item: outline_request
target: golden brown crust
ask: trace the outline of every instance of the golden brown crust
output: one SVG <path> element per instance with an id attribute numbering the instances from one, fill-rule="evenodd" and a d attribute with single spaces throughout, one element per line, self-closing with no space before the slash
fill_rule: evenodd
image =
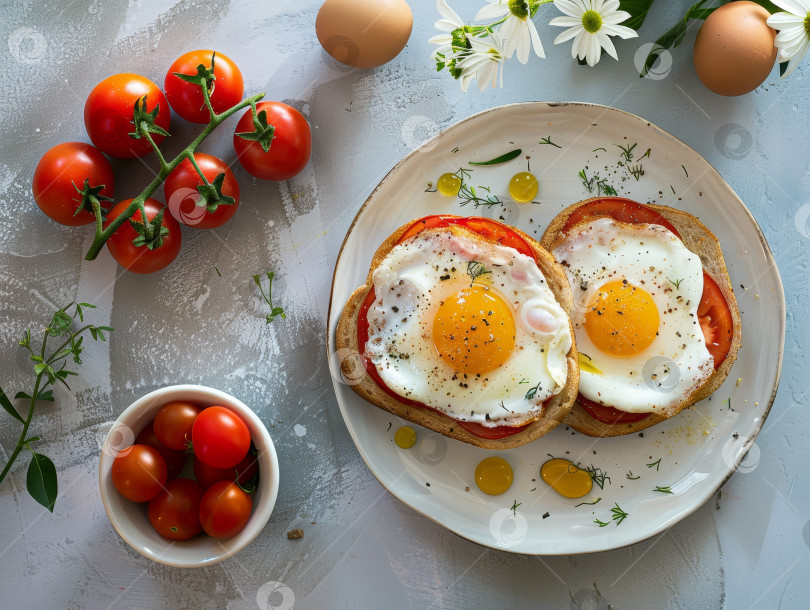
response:
<path id="1" fill-rule="evenodd" d="M 542 436 L 561 423 L 570 411 L 578 393 L 579 371 L 574 332 L 569 319 L 569 330 L 572 340 L 572 347 L 567 356 L 568 366 L 568 376 L 566 384 L 560 393 L 553 397 L 544 408 L 541 417 L 519 433 L 503 439 L 483 439 L 467 431 L 453 419 L 428 410 L 409 406 L 397 400 L 382 390 L 366 372 L 362 358 L 358 357 L 357 326 L 359 310 L 373 284 L 373 272 L 392 249 L 402 234 L 412 225 L 412 221 L 396 230 L 380 246 L 373 257 L 365 285 L 358 287 L 350 297 L 338 321 L 335 344 L 341 359 L 341 370 L 355 392 L 370 403 L 397 416 L 445 435 L 482 448 L 497 450 L 510 449 L 521 446 Z M 563 269 L 537 241 L 511 225 L 509 229 L 520 235 L 534 251 L 538 264 L 558 302 L 568 315 L 572 305 L 571 291 Z M 474 235 L 478 240 L 482 237 L 462 227 L 455 225 L 449 228 L 456 234 Z"/>
<path id="2" fill-rule="evenodd" d="M 711 395 L 726 379 L 735 360 L 741 344 L 741 325 L 739 309 L 718 240 L 700 220 L 689 213 L 666 206 L 645 204 L 656 211 L 676 228 L 687 248 L 700 256 L 704 269 L 716 282 L 728 304 L 731 312 L 733 325 L 733 337 L 730 351 L 721 366 L 674 411 L 673 415 Z M 589 415 L 577 402 L 564 423 L 586 435 L 600 437 L 625 435 L 639 431 L 664 421 L 667 417 L 653 415 L 637 422 L 617 424 L 603 424 Z M 591 198 L 569 206 L 553 219 L 539 242 L 551 252 L 563 238 L 562 230 L 570 215 L 579 207 L 596 199 Z"/>

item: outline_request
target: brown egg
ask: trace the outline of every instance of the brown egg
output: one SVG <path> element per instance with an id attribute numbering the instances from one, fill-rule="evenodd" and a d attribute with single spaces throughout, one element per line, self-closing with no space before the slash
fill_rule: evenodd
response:
<path id="1" fill-rule="evenodd" d="M 413 16 L 410 8 L 404 0 L 326 0 L 320 9 L 316 21 L 316 34 L 323 48 L 335 59 L 352 67 L 365 68 L 377 67 L 391 60 L 402 51 L 410 36 L 413 23 Z"/>
<path id="2" fill-rule="evenodd" d="M 765 23 L 770 13 L 760 5 L 747 1 L 736 1 L 722 6 L 713 12 L 705 21 L 697 35 L 694 50 L 694 65 L 699 77 L 705 86 L 716 93 L 726 96 L 738 96 L 752 91 L 765 80 L 773 67 L 777 56 L 777 50 L 774 44 L 776 32 Z"/>

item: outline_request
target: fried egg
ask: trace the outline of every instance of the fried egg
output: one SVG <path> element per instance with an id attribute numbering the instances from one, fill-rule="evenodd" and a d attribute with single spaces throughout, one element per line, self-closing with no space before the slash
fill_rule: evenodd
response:
<path id="1" fill-rule="evenodd" d="M 446 229 L 428 229 L 393 247 L 372 275 L 376 299 L 368 311 L 369 332 L 366 353 L 386 385 L 401 396 L 427 405 L 455 419 L 491 427 L 527 423 L 541 415 L 543 401 L 563 390 L 568 374 L 567 355 L 572 346 L 568 314 L 561 308 L 534 259 L 511 248 Z"/>
<path id="2" fill-rule="evenodd" d="M 635 413 L 651 412 L 667 416 L 713 373 L 713 359 L 705 345 L 697 313 L 703 289 L 703 270 L 699 256 L 689 250 L 677 236 L 661 225 L 625 224 L 609 218 L 601 218 L 574 226 L 552 252 L 565 269 L 572 288 L 574 304 L 571 316 L 580 357 L 580 395 L 596 403 Z"/>

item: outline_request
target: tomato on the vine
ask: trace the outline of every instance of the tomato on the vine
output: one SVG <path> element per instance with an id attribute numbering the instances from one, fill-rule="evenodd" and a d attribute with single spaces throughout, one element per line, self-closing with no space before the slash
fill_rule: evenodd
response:
<path id="1" fill-rule="evenodd" d="M 173 401 L 163 406 L 156 415 L 153 422 L 154 433 L 161 444 L 170 449 L 178 451 L 184 450 L 191 441 L 193 424 L 200 412 L 200 408 L 193 404 L 185 401 Z"/>
<path id="2" fill-rule="evenodd" d="M 166 462 L 168 479 L 172 479 L 178 476 L 182 472 L 188 457 L 184 451 L 178 451 L 172 450 L 164 446 L 158 439 L 154 432 L 153 423 L 150 422 L 147 426 L 142 429 L 135 439 L 135 444 L 144 444 L 152 447 L 158 450 L 161 454 Z"/>
<path id="3" fill-rule="evenodd" d="M 169 233 L 162 238 L 163 244 L 151 250 L 146 245 L 136 246 L 133 242 L 139 235 L 128 221 L 123 223 L 106 242 L 108 248 L 114 259 L 122 266 L 131 272 L 143 274 L 155 272 L 169 265 L 176 257 L 180 250 L 182 239 L 179 223 L 169 214 L 164 213 L 162 220 L 162 226 L 168 229 Z M 147 220 L 152 221 L 164 207 L 162 203 L 154 199 L 149 198 L 144 203 Z M 117 203 L 109 212 L 104 224 L 105 228 L 129 206 L 133 199 L 129 199 Z M 136 222 L 144 223 L 141 211 L 137 210 L 130 219 Z"/>
<path id="4" fill-rule="evenodd" d="M 157 496 L 162 490 L 167 480 L 167 467 L 164 459 L 158 450 L 147 445 L 135 444 L 119 453 L 112 465 L 111 475 L 114 486 L 125 498 L 138 503 L 146 502 Z"/>
<path id="5" fill-rule="evenodd" d="M 194 459 L 193 468 L 195 478 L 200 485 L 207 489 L 215 483 L 222 481 L 238 482 L 241 486 L 246 487 L 258 472 L 259 466 L 259 456 L 249 451 L 244 459 L 234 467 L 228 468 L 215 468 L 208 466 L 196 458 Z"/>
<path id="6" fill-rule="evenodd" d="M 159 111 L 154 123 L 165 130 L 170 127 L 171 112 L 166 98 L 156 84 L 142 76 L 130 73 L 112 75 L 100 82 L 90 93 L 84 106 L 84 119 L 87 132 L 93 144 L 104 153 L 116 158 L 132 158 L 144 156 L 153 149 L 146 138 L 132 139 L 128 134 L 136 131 L 133 123 L 135 102 L 147 95 L 146 111 L 150 112 L 159 104 Z M 156 144 L 160 143 L 165 136 L 159 134 L 150 134 Z"/>
<path id="7" fill-rule="evenodd" d="M 97 148 L 82 142 L 67 142 L 56 145 L 45 153 L 35 169 L 32 188 L 35 201 L 43 212 L 58 223 L 69 226 L 85 225 L 95 221 L 95 215 L 85 208 L 77 213 L 82 203 L 83 196 L 77 189 L 82 190 L 87 180 L 89 188 L 96 189 L 102 187 L 95 195 L 109 198 L 113 197 L 114 181 L 113 171 L 109 161 Z"/>
<path id="8" fill-rule="evenodd" d="M 175 75 L 177 73 L 191 76 L 198 75 L 197 66 L 202 65 L 210 70 L 214 53 L 210 50 L 198 50 L 184 53 L 171 65 L 165 77 L 164 86 L 168 100 L 175 112 L 186 120 L 197 123 L 208 123 L 211 115 L 205 104 L 201 86 L 186 81 Z M 212 108 L 218 114 L 239 103 L 244 93 L 244 84 L 242 74 L 234 62 L 224 54 L 216 53 L 213 62 L 214 81 L 209 88 L 209 95 Z"/>
<path id="9" fill-rule="evenodd" d="M 237 124 L 233 140 L 234 147 L 239 161 L 250 174 L 262 179 L 279 181 L 289 179 L 297 175 L 306 165 L 311 155 L 311 131 L 308 122 L 296 109 L 279 102 L 261 102 L 256 105 L 258 115 L 257 120 L 261 121 L 262 112 L 266 113 L 266 125 L 274 128 L 269 149 L 265 151 L 260 142 L 242 137 L 257 131 L 254 121 L 252 109 L 248 109 Z"/>
<path id="10" fill-rule="evenodd" d="M 161 493 L 149 502 L 148 509 L 148 516 L 152 525 L 160 535 L 173 540 L 187 540 L 199 534 L 202 530 L 200 519 L 200 505 L 205 490 L 197 483 L 189 479 L 180 479 L 169 481 Z"/>
<path id="11" fill-rule="evenodd" d="M 221 481 L 211 486 L 203 495 L 200 506 L 200 521 L 203 529 L 208 535 L 218 538 L 228 538 L 234 536 L 242 530 L 249 519 L 252 507 L 252 500 L 249 494 L 232 482 Z"/>
<path id="12" fill-rule="evenodd" d="M 219 174 L 224 174 L 224 179 L 220 187 L 221 194 L 233 199 L 233 203 L 215 202 L 210 199 L 208 205 L 196 205 L 203 198 L 196 188 L 203 185 L 202 179 L 187 157 L 168 176 L 164 184 L 164 197 L 171 215 L 180 222 L 188 226 L 201 229 L 215 228 L 227 222 L 235 213 L 240 201 L 240 189 L 234 174 L 225 162 L 213 156 L 202 153 L 194 153 L 195 160 L 209 183 L 213 183 Z"/>
<path id="13" fill-rule="evenodd" d="M 213 406 L 203 410 L 196 418 L 192 432 L 192 440 L 194 453 L 197 459 L 206 465 L 216 468 L 233 468 L 244 459 L 248 452 L 251 440 L 249 431 L 246 424 L 236 413 L 222 406 Z"/>

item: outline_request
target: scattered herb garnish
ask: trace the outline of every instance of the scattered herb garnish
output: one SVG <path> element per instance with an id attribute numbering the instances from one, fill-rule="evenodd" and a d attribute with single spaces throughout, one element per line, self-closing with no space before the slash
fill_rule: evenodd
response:
<path id="1" fill-rule="evenodd" d="M 660 458 L 656 461 L 645 465 L 649 468 L 651 468 L 654 466 L 656 467 L 656 471 L 658 471 L 660 467 L 661 458 Z"/>
<path id="2" fill-rule="evenodd" d="M 470 261 L 467 265 L 467 274 L 471 277 L 471 281 L 470 285 L 471 287 L 477 278 L 483 275 L 489 274 L 493 273 L 489 270 L 481 263 L 476 261 Z"/>
<path id="3" fill-rule="evenodd" d="M 524 400 L 530 401 L 534 398 L 536 394 L 541 388 L 541 383 L 543 382 L 538 382 L 538 384 L 528 390 L 524 396 Z"/>
<path id="4" fill-rule="evenodd" d="M 659 492 L 668 494 L 672 494 L 674 493 L 669 486 L 661 487 L 663 486 L 658 486 L 652 491 Z"/>
<path id="5" fill-rule="evenodd" d="M 532 489 L 529 491 L 532 492 L 536 490 L 537 489 L 536 487 Z"/>
<path id="6" fill-rule="evenodd" d="M 106 341 L 105 332 L 113 331 L 111 327 L 88 324 L 72 333 L 71 326 L 76 317 L 83 323 L 83 308 L 96 308 L 91 303 L 71 303 L 55 313 L 43 333 L 41 348 L 36 353 L 31 346 L 31 331 L 27 328 L 18 344 L 28 351 L 36 377 L 31 395 L 20 391 L 13 398 L 29 400 L 29 409 L 25 419 L 16 409 L 4 391 L 0 388 L 0 406 L 23 426 L 16 446 L 0 475 L 0 484 L 4 480 L 21 451 L 26 448 L 33 455 L 27 472 L 26 483 L 29 494 L 40 504 L 52 512 L 58 493 L 57 475 L 55 466 L 49 458 L 34 451 L 30 445 L 40 440 L 37 436 L 27 437 L 37 401 L 54 401 L 53 390 L 45 388 L 58 382 L 70 389 L 66 380 L 68 376 L 78 376 L 77 372 L 65 368 L 69 355 L 75 364 L 81 364 L 83 333 L 88 332 L 95 341 Z M 49 338 L 62 337 L 67 335 L 67 339 L 55 350 L 47 355 L 47 345 Z M 73 306 L 73 314 L 67 312 Z"/>
<path id="7" fill-rule="evenodd" d="M 585 468 L 577 464 L 576 466 L 581 469 L 587 472 L 591 477 L 594 483 L 600 487 L 600 489 L 604 489 L 604 485 L 606 481 L 610 482 L 611 480 L 609 476 L 601 468 L 592 466 Z"/>
<path id="8" fill-rule="evenodd" d="M 627 168 L 630 174 L 638 181 L 645 173 L 641 163 L 636 164 L 635 166 L 627 165 Z"/>
<path id="9" fill-rule="evenodd" d="M 218 276 L 221 277 L 221 275 L 220 271 L 216 265 L 215 264 L 214 268 L 217 273 Z"/>
<path id="10" fill-rule="evenodd" d="M 622 510 L 617 503 L 613 503 L 616 505 L 610 509 L 612 514 L 611 519 L 616 522 L 617 527 L 627 516 L 628 518 L 629 514 Z"/>
<path id="11" fill-rule="evenodd" d="M 460 179 L 461 181 L 457 195 L 461 200 L 460 205 L 464 206 L 472 202 L 475 207 L 484 206 L 503 205 L 503 203 L 497 196 L 491 195 L 489 187 L 478 186 L 487 193 L 484 197 L 479 196 L 476 188 L 468 184 L 471 170 L 460 168 L 454 175 Z"/>
<path id="12" fill-rule="evenodd" d="M 595 520 L 594 518 L 594 523 L 598 525 L 600 527 L 604 527 L 610 524 L 608 523 L 610 522 L 604 522 L 596 518 Z"/>
<path id="13" fill-rule="evenodd" d="M 604 194 L 610 196 L 616 196 L 618 193 L 614 187 L 607 183 L 607 180 L 600 177 L 598 173 L 596 173 L 590 178 L 587 177 L 586 170 L 582 169 L 578 174 L 589 193 L 593 193 L 595 189 L 598 195 Z"/>
<path id="14" fill-rule="evenodd" d="M 516 509 L 523 503 L 518 503 L 515 499 L 511 508 L 513 515 L 517 516 L 516 515 Z"/>
<path id="15" fill-rule="evenodd" d="M 626 473 L 626 478 L 631 480 L 635 480 L 640 479 L 640 476 L 633 476 L 633 475 L 632 471 L 628 471 L 627 475 Z"/>
<path id="16" fill-rule="evenodd" d="M 670 283 L 674 285 L 677 290 L 683 280 L 683 278 L 676 280 L 678 281 L 673 281 L 672 279 L 668 278 L 667 278 Z"/>
<path id="17" fill-rule="evenodd" d="M 688 173 L 684 165 L 681 165 L 682 168 L 687 178 L 688 177 L 689 177 Z"/>
<path id="18" fill-rule="evenodd" d="M 557 148 L 562 148 L 561 146 L 551 141 L 551 137 L 550 136 L 546 138 L 543 138 L 539 143 L 539 144 L 544 145 L 549 145 L 553 146 Z"/>
<path id="19" fill-rule="evenodd" d="M 516 149 L 494 158 L 487 161 L 470 161 L 469 164 L 479 166 L 487 166 L 500 164 L 505 163 L 514 159 L 522 153 L 522 149 Z"/>
<path id="20" fill-rule="evenodd" d="M 621 167 L 625 163 L 629 163 L 634 157 L 633 151 L 636 147 L 638 143 L 634 143 L 631 145 L 624 146 L 617 144 L 615 145 L 622 151 L 621 154 L 624 160 L 624 163 L 620 161 L 619 164 Z"/>
<path id="21" fill-rule="evenodd" d="M 260 274 L 252 276 L 254 283 L 258 286 L 263 297 L 271 309 L 271 313 L 266 316 L 266 324 L 270 324 L 274 321 L 275 317 L 279 316 L 283 319 L 286 319 L 286 315 L 282 307 L 274 307 L 272 301 L 271 295 L 274 272 L 267 272 L 266 276 L 269 281 L 268 287 L 266 295 L 262 287 Z"/>
<path id="22" fill-rule="evenodd" d="M 506 407 L 504 403 L 504 401 L 500 401 L 499 406 L 503 409 L 508 412 L 509 411 Z"/>
<path id="23" fill-rule="evenodd" d="M 524 378 L 519 382 L 517 383 L 522 384 L 529 383 L 529 380 L 525 378 Z"/>
<path id="24" fill-rule="evenodd" d="M 459 147 L 456 147 L 451 150 L 451 151 L 454 155 L 455 154 L 459 152 Z"/>
<path id="25" fill-rule="evenodd" d="M 730 397 L 725 401 L 727 404 L 727 410 L 731 410 L 731 399 Z"/>
<path id="26" fill-rule="evenodd" d="M 639 161 L 642 159 L 651 157 L 651 148 L 648 148 L 646 152 L 640 157 L 639 156 Z"/>
<path id="27" fill-rule="evenodd" d="M 672 191 L 673 195 L 677 193 L 676 192 L 673 186 L 670 183 L 670 187 Z"/>
<path id="28" fill-rule="evenodd" d="M 607 150 L 603 147 L 598 147 L 600 148 L 593 149 L 593 151 L 591 152 L 602 151 L 607 152 Z"/>
<path id="29" fill-rule="evenodd" d="M 583 506 L 584 505 L 594 505 L 601 501 L 602 497 L 597 497 L 594 501 L 590 502 L 582 502 L 574 506 L 575 507 Z"/>

